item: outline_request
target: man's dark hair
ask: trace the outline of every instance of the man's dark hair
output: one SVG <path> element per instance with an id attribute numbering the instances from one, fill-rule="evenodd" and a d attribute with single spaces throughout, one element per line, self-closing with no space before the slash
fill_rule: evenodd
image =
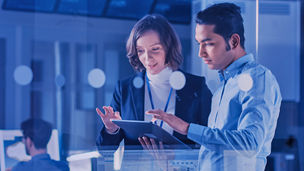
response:
<path id="1" fill-rule="evenodd" d="M 41 119 L 29 119 L 21 123 L 21 130 L 22 128 L 24 138 L 25 138 L 29 137 L 32 141 L 37 149 L 46 149 L 46 148 L 52 132 L 52 127 L 50 123 L 45 121 Z"/>
<path id="2" fill-rule="evenodd" d="M 243 19 L 240 13 L 241 13 L 240 7 L 232 3 L 218 3 L 220 4 L 215 4 L 198 13 L 196 17 L 196 23 L 199 24 L 211 25 L 215 25 L 214 29 L 214 33 L 221 35 L 224 39 L 227 45 L 227 50 L 230 50 L 231 47 L 230 47 L 228 42 L 232 35 L 236 33 L 240 36 L 240 44 L 243 49 L 245 49 L 244 46 L 245 37 L 244 36 L 244 32 Z"/>
<path id="3" fill-rule="evenodd" d="M 138 71 L 142 71 L 145 69 L 141 62 L 140 62 L 139 58 L 137 54 L 136 45 L 137 40 L 142 36 L 148 31 L 155 31 L 158 35 L 161 43 L 165 50 L 166 56 L 165 63 L 167 64 L 174 70 L 178 69 L 182 62 L 183 62 L 183 58 L 181 52 L 181 46 L 180 41 L 178 37 L 170 24 L 167 19 L 160 15 L 156 14 L 152 14 L 150 15 L 146 15 L 135 24 L 130 34 L 126 45 L 127 55 L 130 63 L 134 69 Z"/>

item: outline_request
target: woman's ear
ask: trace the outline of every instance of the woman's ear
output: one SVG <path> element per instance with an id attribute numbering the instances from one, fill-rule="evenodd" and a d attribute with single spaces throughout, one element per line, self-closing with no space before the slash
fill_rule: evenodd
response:
<path id="1" fill-rule="evenodd" d="M 229 41 L 229 42 L 231 49 L 234 49 L 240 45 L 240 36 L 239 35 L 235 33 L 235 34 L 232 35 Z"/>

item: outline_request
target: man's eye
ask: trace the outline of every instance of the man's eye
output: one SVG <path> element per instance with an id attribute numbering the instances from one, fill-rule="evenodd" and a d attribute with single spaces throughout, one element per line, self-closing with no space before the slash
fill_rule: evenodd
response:
<path id="1" fill-rule="evenodd" d="M 214 45 L 214 43 L 205 43 L 206 46 L 210 46 Z"/>

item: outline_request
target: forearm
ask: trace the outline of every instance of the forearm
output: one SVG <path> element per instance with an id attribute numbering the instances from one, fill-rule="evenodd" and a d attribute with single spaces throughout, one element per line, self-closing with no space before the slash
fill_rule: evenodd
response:
<path id="1" fill-rule="evenodd" d="M 188 123 L 177 117 L 171 114 L 167 114 L 167 117 L 164 118 L 164 121 L 177 132 L 184 135 L 187 135 L 189 127 L 189 123 Z"/>
<path id="2" fill-rule="evenodd" d="M 259 151 L 261 146 L 264 141 L 264 136 L 267 130 L 259 125 L 253 125 L 243 129 L 235 130 L 222 130 L 215 128 L 211 128 L 195 124 L 190 124 L 188 133 L 187 137 L 192 140 L 204 146 L 206 149 L 219 151 L 219 149 L 224 150 L 236 150 L 242 152 L 253 152 L 255 153 Z"/>

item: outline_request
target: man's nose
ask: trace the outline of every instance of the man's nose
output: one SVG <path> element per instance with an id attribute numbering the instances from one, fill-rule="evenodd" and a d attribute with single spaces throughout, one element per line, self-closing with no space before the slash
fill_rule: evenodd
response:
<path id="1" fill-rule="evenodd" d="M 199 52 L 198 56 L 202 58 L 206 57 L 207 53 L 206 54 L 206 50 L 204 46 L 205 45 L 200 45 L 199 48 Z"/>

